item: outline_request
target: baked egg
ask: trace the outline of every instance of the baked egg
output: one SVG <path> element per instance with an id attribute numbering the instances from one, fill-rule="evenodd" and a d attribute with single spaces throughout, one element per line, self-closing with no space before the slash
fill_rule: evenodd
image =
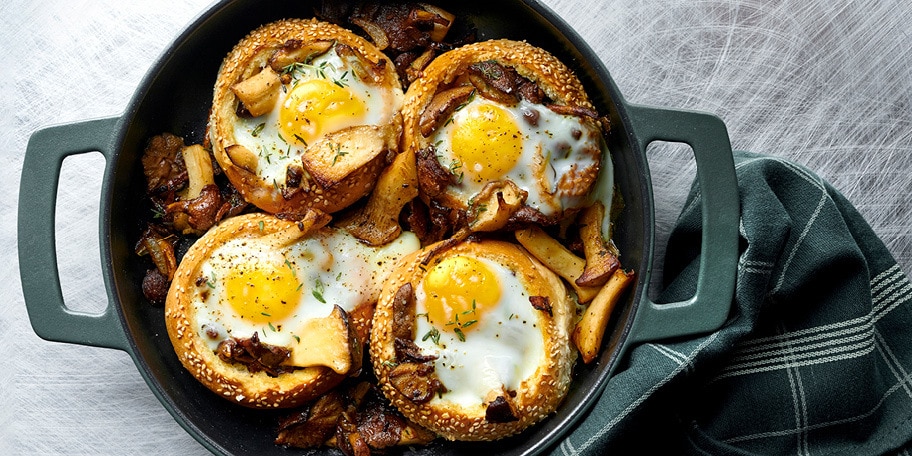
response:
<path id="1" fill-rule="evenodd" d="M 419 247 L 418 238 L 408 231 L 382 247 L 367 247 L 343 230 L 326 227 L 302 232 L 296 223 L 281 220 L 267 214 L 250 214 L 227 219 L 208 232 L 193 245 L 179 265 L 166 302 L 166 320 L 173 345 L 185 367 L 210 389 L 242 404 L 253 407 L 293 406 L 315 397 L 359 369 L 362 345 L 367 341 L 371 315 L 382 284 L 398 260 Z M 235 347 L 249 345 L 252 339 L 256 348 L 263 347 L 278 359 L 260 362 L 259 355 L 251 351 L 234 353 Z"/>
<path id="2" fill-rule="evenodd" d="M 598 170 L 601 156 L 601 131 L 591 119 L 557 113 L 543 105 L 521 100 L 513 105 L 508 105 L 476 95 L 466 104 L 454 112 L 430 138 L 440 165 L 451 172 L 457 178 L 446 190 L 454 198 L 468 202 L 490 182 L 509 180 L 527 193 L 525 204 L 548 217 L 557 216 L 565 210 L 580 207 L 587 203 L 593 176 L 587 176 L 588 170 Z"/>
<path id="3" fill-rule="evenodd" d="M 403 109 L 403 151 L 416 154 L 421 195 L 427 203 L 468 214 L 468 226 L 476 231 L 473 219 L 497 202 L 493 194 L 500 193 L 504 201 L 495 208 L 524 217 L 521 221 L 551 225 L 560 222 L 604 194 L 595 195 L 603 166 L 611 167 L 604 135 L 605 123 L 589 100 L 582 84 L 569 68 L 545 50 L 524 42 L 500 39 L 474 43 L 451 50 L 438 56 L 408 88 Z M 477 231 L 494 231 L 506 226 L 502 221 Z M 447 216 L 458 223 L 460 217 Z"/>
<path id="4" fill-rule="evenodd" d="M 370 352 L 372 361 L 383 392 L 407 418 L 450 440 L 494 440 L 517 433 L 551 413 L 565 396 L 575 355 L 569 343 L 569 332 L 575 313 L 575 305 L 560 279 L 514 244 L 496 240 L 462 241 L 456 245 L 436 244 L 408 256 L 402 261 L 384 285 L 374 316 Z"/>
<path id="5" fill-rule="evenodd" d="M 242 39 L 225 58 L 217 76 L 208 127 L 208 135 L 216 159 L 228 178 L 245 199 L 266 212 L 282 214 L 302 214 L 313 208 L 329 213 L 343 209 L 370 191 L 378 175 L 397 151 L 401 132 L 400 110 L 403 100 L 402 88 L 393 63 L 370 42 L 342 27 L 314 19 L 286 19 L 261 26 Z"/>
<path id="6" fill-rule="evenodd" d="M 286 187 L 287 166 L 301 163 L 301 156 L 320 139 L 344 129 L 361 125 L 378 127 L 390 124 L 402 105 L 402 92 L 391 87 L 380 86 L 371 81 L 363 80 L 354 69 L 357 57 L 343 57 L 333 48 L 307 62 L 295 62 L 282 67 L 278 73 L 283 79 L 273 108 L 260 116 L 237 117 L 233 130 L 235 141 L 255 153 L 258 160 L 256 174 L 262 180 Z M 339 143 L 336 164 L 352 151 L 348 149 L 351 145 Z"/>

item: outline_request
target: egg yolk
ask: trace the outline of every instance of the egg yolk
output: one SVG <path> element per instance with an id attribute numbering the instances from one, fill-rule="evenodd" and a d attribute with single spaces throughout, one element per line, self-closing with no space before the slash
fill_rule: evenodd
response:
<path id="1" fill-rule="evenodd" d="M 326 134 L 351 126 L 358 125 L 366 109 L 365 104 L 349 87 L 342 87 L 326 79 L 313 79 L 294 83 L 281 107 L 279 115 L 279 129 L 286 142 L 294 142 L 301 146 L 305 146 Z"/>
<path id="2" fill-rule="evenodd" d="M 497 180 L 515 166 L 521 155 L 523 147 L 522 134 L 511 114 L 499 106 L 488 104 L 469 105 L 464 108 L 466 112 L 454 124 L 450 139 L 453 154 L 461 166 L 460 170 L 452 169 L 456 174 L 463 173 L 465 177 L 480 183 Z"/>
<path id="3" fill-rule="evenodd" d="M 243 319 L 249 320 L 255 323 L 264 324 L 283 319 L 291 314 L 296 308 L 301 296 L 300 284 L 291 268 L 284 265 L 280 266 L 258 264 L 253 266 L 247 266 L 234 269 L 224 280 L 224 284 L 227 300 L 233 310 Z"/>
<path id="4" fill-rule="evenodd" d="M 429 271 L 423 280 L 423 286 L 426 296 L 424 304 L 428 319 L 436 328 L 453 332 L 458 329 L 463 332 L 472 331 L 485 312 L 496 306 L 501 296 L 501 289 L 496 276 L 488 267 L 476 258 L 465 256 L 452 256 L 443 260 Z"/>

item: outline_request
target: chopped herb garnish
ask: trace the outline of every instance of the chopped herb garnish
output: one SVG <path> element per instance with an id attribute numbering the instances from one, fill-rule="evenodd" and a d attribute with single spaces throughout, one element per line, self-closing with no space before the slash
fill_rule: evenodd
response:
<path id="1" fill-rule="evenodd" d="M 206 281 L 207 286 L 208 286 L 213 289 L 215 288 L 216 278 L 215 272 L 213 271 L 209 280 Z"/>
<path id="2" fill-rule="evenodd" d="M 440 334 L 439 332 L 436 328 L 432 328 L 422 337 L 422 341 L 425 341 L 430 338 L 435 345 L 439 345 Z"/>
<path id="3" fill-rule="evenodd" d="M 292 336 L 299 344 L 301 340 L 299 336 L 292 334 Z"/>
<path id="4" fill-rule="evenodd" d="M 258 222 L 259 230 L 262 231 L 264 230 L 264 220 L 263 222 L 262 220 Z"/>
<path id="5" fill-rule="evenodd" d="M 464 108 L 474 100 L 475 94 L 476 92 L 473 90 L 470 94 L 466 101 L 461 104 L 457 106 L 454 112 L 458 112 Z"/>
<path id="6" fill-rule="evenodd" d="M 461 342 L 465 342 L 465 336 L 462 330 L 458 327 L 454 328 L 454 331 Z"/>
<path id="7" fill-rule="evenodd" d="M 332 166 L 336 164 L 339 158 L 343 157 L 349 153 L 341 150 L 341 144 L 335 143 L 330 143 L 329 145 L 330 149 L 334 151 L 335 155 L 332 162 Z"/>
<path id="8" fill-rule="evenodd" d="M 293 277 L 297 278 L 296 271 L 296 270 L 291 262 L 287 259 L 285 259 L 285 265 L 291 270 Z"/>
<path id="9" fill-rule="evenodd" d="M 454 175 L 457 179 L 457 184 L 461 184 L 463 180 L 464 176 L 462 169 L 462 163 L 459 161 L 453 161 L 449 167 L 449 172 Z"/>
<path id="10" fill-rule="evenodd" d="M 308 143 L 299 135 L 298 134 L 294 134 L 294 137 L 306 147 L 308 147 Z"/>
<path id="11" fill-rule="evenodd" d="M 265 127 L 265 123 L 260 123 L 252 130 L 251 134 L 253 137 L 257 137 L 263 130 Z"/>
<path id="12" fill-rule="evenodd" d="M 268 317 L 272 317 L 270 316 L 272 315 L 266 312 L 261 312 L 261 315 Z"/>
<path id="13" fill-rule="evenodd" d="M 261 157 L 266 159 L 267 163 L 271 163 L 270 152 L 264 146 L 260 145 L 259 147 L 259 151 L 258 155 Z"/>
<path id="14" fill-rule="evenodd" d="M 313 296 L 320 302 L 325 304 L 326 302 L 323 296 L 324 286 L 322 282 L 317 278 L 314 289 L 312 292 Z"/>
<path id="15" fill-rule="evenodd" d="M 271 322 L 269 322 L 268 325 L 270 329 L 274 332 L 277 332 L 276 328 L 275 328 Z"/>
<path id="16" fill-rule="evenodd" d="M 338 86 L 344 88 L 348 86 L 347 80 L 346 79 L 349 73 L 350 72 L 346 70 L 338 79 L 334 79 L 333 82 Z M 335 70 L 335 67 L 332 68 Z"/>

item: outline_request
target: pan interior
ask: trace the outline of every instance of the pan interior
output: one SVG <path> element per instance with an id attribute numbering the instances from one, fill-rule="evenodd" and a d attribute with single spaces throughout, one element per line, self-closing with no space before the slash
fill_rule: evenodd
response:
<path id="1" fill-rule="evenodd" d="M 161 308 L 150 305 L 143 297 L 140 285 L 147 266 L 133 253 L 133 246 L 143 230 L 149 208 L 138 203 L 145 191 L 140 157 L 147 138 L 166 131 L 184 137 L 187 143 L 202 143 L 215 77 L 222 59 L 243 36 L 261 24 L 287 17 L 311 17 L 318 1 L 274 2 L 240 0 L 217 3 L 186 29 L 160 58 L 143 81 L 125 114 L 116 144 L 119 153 L 108 174 L 107 210 L 103 213 L 110 237 L 102 249 L 111 267 L 107 272 L 131 344 L 133 358 L 150 386 L 179 423 L 212 452 L 231 454 L 285 454 L 289 451 L 273 444 L 276 424 L 283 413 L 248 410 L 221 399 L 197 382 L 181 365 L 173 351 L 164 326 Z M 640 271 L 651 251 L 652 208 L 645 159 L 624 123 L 624 103 L 603 65 L 579 37 L 549 10 L 533 1 L 458 1 L 440 5 L 477 26 L 479 39 L 508 38 L 525 40 L 553 53 L 577 73 L 600 112 L 611 117 L 609 144 L 615 168 L 615 184 L 627 204 L 616 224 L 614 239 L 621 251 L 624 268 Z M 635 288 L 629 292 L 608 330 L 610 335 L 600 358 L 589 366 L 577 366 L 573 387 L 555 416 L 513 438 L 493 443 L 465 444 L 446 443 L 405 450 L 406 454 L 455 455 L 478 453 L 527 454 L 541 451 L 587 408 L 617 361 L 616 353 L 626 334 L 643 282 L 642 274 Z"/>

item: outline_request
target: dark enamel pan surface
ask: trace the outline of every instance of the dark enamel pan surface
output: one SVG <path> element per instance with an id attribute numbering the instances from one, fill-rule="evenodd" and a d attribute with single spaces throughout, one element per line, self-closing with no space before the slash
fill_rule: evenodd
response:
<path id="1" fill-rule="evenodd" d="M 165 330 L 161 308 L 151 306 L 142 296 L 140 285 L 146 266 L 132 253 L 145 216 L 136 198 L 145 191 L 139 156 L 148 137 L 170 131 L 192 143 L 202 141 L 216 73 L 222 58 L 240 38 L 259 25 L 282 18 L 313 16 L 313 2 L 237 0 L 220 2 L 201 15 L 172 44 L 147 74 L 122 116 L 49 127 L 32 134 L 24 162 L 19 205 L 19 245 L 24 297 L 35 333 L 48 340 L 114 348 L 128 352 L 155 395 L 182 426 L 205 447 L 218 454 L 288 454 L 293 452 L 272 444 L 279 413 L 248 410 L 215 396 L 184 370 L 174 354 Z M 617 223 L 614 240 L 622 253 L 623 267 L 637 271 L 636 283 L 615 310 L 600 357 L 589 366 L 577 365 L 572 390 L 556 414 L 516 437 L 493 443 L 437 443 L 425 448 L 406 451 L 410 454 L 535 454 L 548 450 L 580 419 L 599 396 L 621 357 L 635 343 L 700 333 L 718 328 L 728 315 L 734 283 L 737 249 L 738 198 L 729 140 L 724 124 L 713 115 L 639 106 L 626 103 L 602 63 L 578 35 L 550 10 L 535 1 L 485 1 L 441 2 L 441 6 L 478 27 L 479 39 L 508 38 L 525 40 L 550 51 L 576 71 L 600 112 L 609 115 L 612 126 L 608 141 L 614 166 L 614 183 L 627 204 Z M 656 306 L 646 296 L 653 254 L 653 196 L 644 149 L 653 140 L 685 142 L 694 150 L 703 198 L 704 229 L 700 278 L 696 295 L 687 302 Z M 110 304 L 102 315 L 88 315 L 67 311 L 60 291 L 54 242 L 54 211 L 60 166 L 67 155 L 99 150 L 106 157 L 99 225 L 103 271 Z"/>

